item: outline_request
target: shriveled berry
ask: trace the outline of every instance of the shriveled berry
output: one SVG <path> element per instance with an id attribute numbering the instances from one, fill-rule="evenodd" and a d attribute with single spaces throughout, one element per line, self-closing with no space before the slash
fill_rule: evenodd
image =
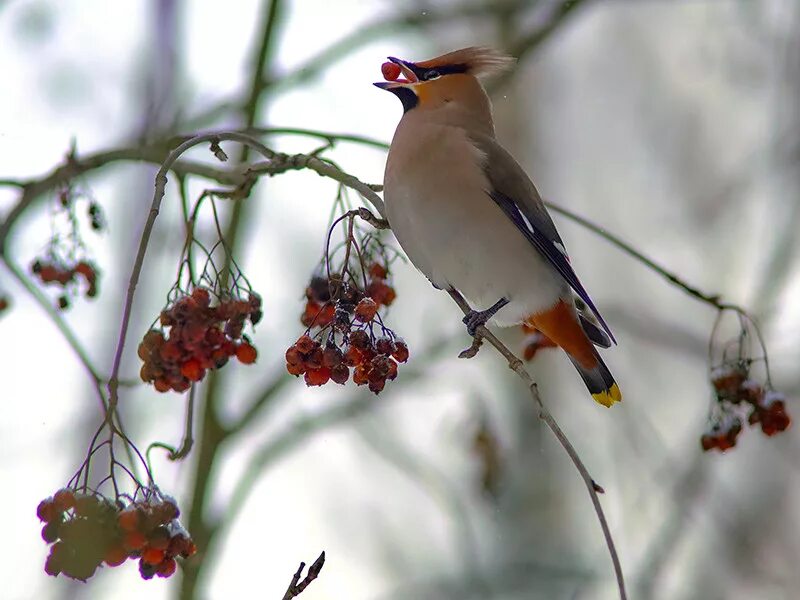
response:
<path id="1" fill-rule="evenodd" d="M 298 365 L 302 364 L 304 359 L 300 351 L 295 344 L 286 350 L 285 357 L 286 363 L 290 365 Z"/>
<path id="2" fill-rule="evenodd" d="M 393 343 L 389 338 L 383 337 L 376 340 L 375 345 L 376 352 L 381 355 L 388 356 L 392 353 L 393 349 Z"/>
<path id="3" fill-rule="evenodd" d="M 342 384 L 346 383 L 349 378 L 350 372 L 348 367 L 344 364 L 340 364 L 331 368 L 331 380 L 338 384 Z"/>
<path id="4" fill-rule="evenodd" d="M 363 356 L 361 351 L 353 346 L 349 346 L 345 352 L 344 357 L 344 364 L 350 367 L 355 367 L 363 362 Z"/>
<path id="5" fill-rule="evenodd" d="M 307 335 L 303 335 L 296 342 L 295 346 L 300 352 L 304 354 L 308 354 L 317 347 L 319 346 L 319 343 L 314 341 L 312 338 Z"/>
<path id="6" fill-rule="evenodd" d="M 323 352 L 323 356 L 322 363 L 324 367 L 333 368 L 342 363 L 343 357 L 342 353 L 339 349 L 334 346 L 328 346 Z"/>
<path id="7" fill-rule="evenodd" d="M 368 378 L 368 386 L 371 391 L 376 394 L 380 393 L 384 389 L 386 381 L 384 378 Z"/>
<path id="8" fill-rule="evenodd" d="M 360 364 L 355 367 L 353 374 L 353 382 L 360 386 L 366 384 L 368 381 L 368 367 L 362 364 Z"/>
<path id="9" fill-rule="evenodd" d="M 349 340 L 350 344 L 354 347 L 360 350 L 365 349 L 370 346 L 370 340 L 369 336 L 366 331 L 361 330 L 357 330 L 350 333 Z"/>
<path id="10" fill-rule="evenodd" d="M 310 353 L 306 357 L 304 361 L 304 365 L 307 370 L 314 369 L 320 369 L 323 365 L 323 353 L 322 348 L 318 346 Z"/>

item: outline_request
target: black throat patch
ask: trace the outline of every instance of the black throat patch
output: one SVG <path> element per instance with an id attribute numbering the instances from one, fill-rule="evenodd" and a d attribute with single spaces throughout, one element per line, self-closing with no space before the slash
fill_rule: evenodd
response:
<path id="1" fill-rule="evenodd" d="M 419 102 L 419 98 L 417 96 L 411 89 L 404 87 L 396 87 L 389 90 L 396 95 L 400 100 L 403 106 L 405 113 L 417 106 Z"/>

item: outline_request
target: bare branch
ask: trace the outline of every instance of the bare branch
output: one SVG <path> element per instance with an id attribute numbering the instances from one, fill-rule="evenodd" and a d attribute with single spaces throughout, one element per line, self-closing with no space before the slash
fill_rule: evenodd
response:
<path id="1" fill-rule="evenodd" d="M 621 565 L 612 536 L 597 493 L 605 492 L 593 479 L 573 446 L 543 402 L 539 394 L 537 385 L 520 360 L 492 333 L 485 326 L 481 325 L 476 330 L 480 337 L 491 344 L 507 361 L 509 366 L 523 381 L 527 385 L 532 396 L 538 407 L 541 419 L 547 424 L 569 456 L 585 483 L 600 524 L 612 560 L 621 600 L 626 600 L 625 584 Z M 472 309 L 461 294 L 453 290 L 449 290 L 450 295 L 466 316 Z"/>
<path id="2" fill-rule="evenodd" d="M 674 285 L 684 290 L 687 294 L 700 301 L 710 305 L 719 310 L 732 310 L 742 314 L 747 314 L 744 309 L 734 304 L 722 302 L 720 294 L 711 294 L 704 292 L 689 284 L 675 273 L 660 265 L 637 250 L 629 244 L 600 226 L 581 216 L 559 205 L 549 201 L 545 201 L 546 206 L 555 212 L 564 216 L 603 238 L 652 270 Z"/>

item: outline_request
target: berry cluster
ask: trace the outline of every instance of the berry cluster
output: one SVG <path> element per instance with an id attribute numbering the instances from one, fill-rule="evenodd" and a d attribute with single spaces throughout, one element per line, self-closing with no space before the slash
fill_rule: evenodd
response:
<path id="1" fill-rule="evenodd" d="M 557 346 L 553 341 L 537 329 L 528 325 L 524 324 L 521 327 L 523 332 L 525 333 L 523 354 L 524 360 L 531 361 L 535 356 L 539 350 Z"/>
<path id="2" fill-rule="evenodd" d="M 82 278 L 86 284 L 85 297 L 94 298 L 98 292 L 98 269 L 93 263 L 84 260 L 69 264 L 56 259 L 49 260 L 37 259 L 31 264 L 31 271 L 45 284 L 53 283 L 64 288 L 64 293 L 58 298 L 58 306 L 62 309 L 68 308 L 70 304 L 69 299 L 74 293 L 78 280 Z"/>
<path id="3" fill-rule="evenodd" d="M 716 398 L 717 417 L 712 424 L 711 429 L 701 437 L 701 445 L 704 451 L 715 449 L 723 452 L 735 446 L 745 422 L 750 426 L 760 425 L 762 432 L 769 437 L 786 430 L 791 425 L 791 420 L 785 409 L 785 399 L 784 395 L 748 377 L 749 361 L 739 361 L 713 369 L 711 378 Z"/>
<path id="4" fill-rule="evenodd" d="M 149 579 L 155 576 L 170 577 L 176 570 L 175 557 L 187 558 L 197 551 L 190 537 L 178 520 L 179 511 L 175 501 L 152 492 L 149 499 L 124 505 L 120 500 L 115 501 L 99 495 L 88 493 L 77 493 L 67 487 L 39 503 L 36 514 L 43 523 L 42 537 L 51 547 L 44 569 L 49 575 L 56 576 L 62 573 L 71 578 L 84 581 L 91 577 L 103 562 L 110 567 L 120 566 L 129 558 L 138 558 L 141 577 Z"/>
<path id="5" fill-rule="evenodd" d="M 395 380 L 398 370 L 398 362 L 406 362 L 410 354 L 405 343 L 401 339 L 386 337 L 374 338 L 371 331 L 356 329 L 347 335 L 347 342 L 340 347 L 330 340 L 323 349 L 321 342 L 316 341 L 306 334 L 287 350 L 285 355 L 288 372 L 296 376 L 303 375 L 307 386 L 321 386 L 330 381 L 340 384 L 345 384 L 350 377 L 350 369 L 353 369 L 352 377 L 356 385 L 368 385 L 369 389 L 376 394 L 383 390 L 387 380 Z"/>
<path id="6" fill-rule="evenodd" d="M 378 313 L 380 308 L 389 306 L 395 300 L 396 292 L 388 282 L 388 267 L 375 260 L 364 271 L 366 285 L 362 289 L 351 279 L 348 283 L 336 275 L 327 278 L 317 275 L 312 278 L 306 290 L 306 305 L 300 321 L 309 329 L 285 352 L 287 371 L 296 376 L 303 375 L 307 386 L 319 386 L 331 381 L 342 385 L 351 378 L 358 385 L 368 385 L 370 390 L 377 394 L 384 389 L 387 380 L 393 380 L 397 377 L 398 362 L 407 362 L 409 354 L 406 344 L 383 324 Z"/>
<path id="7" fill-rule="evenodd" d="M 260 295 L 250 291 L 247 299 L 231 298 L 212 302 L 212 292 L 206 287 L 195 287 L 189 295 L 182 295 L 160 314 L 160 327 L 147 332 L 139 346 L 138 353 L 143 362 L 140 373 L 141 379 L 152 384 L 161 393 L 171 389 L 177 392 L 184 392 L 195 382 L 202 380 L 207 370 L 222 368 L 233 355 L 244 364 L 253 364 L 257 357 L 257 351 L 243 332 L 247 320 L 253 325 L 259 322 L 262 316 Z M 165 337 L 164 328 L 169 330 Z"/>

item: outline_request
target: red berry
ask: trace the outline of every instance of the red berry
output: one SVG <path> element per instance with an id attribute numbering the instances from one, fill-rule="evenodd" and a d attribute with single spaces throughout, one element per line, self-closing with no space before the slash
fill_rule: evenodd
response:
<path id="1" fill-rule="evenodd" d="M 305 381 L 308 386 L 320 386 L 325 384 L 330 380 L 331 370 L 325 367 L 307 370 L 304 377 Z"/>
<path id="2" fill-rule="evenodd" d="M 386 268 L 382 265 L 378 263 L 373 263 L 369 268 L 368 273 L 373 279 L 377 279 L 382 280 L 387 278 L 388 272 Z"/>
<path id="3" fill-rule="evenodd" d="M 389 81 L 393 81 L 397 80 L 401 73 L 400 66 L 392 62 L 384 62 L 381 66 L 381 71 L 383 76 L 385 80 Z"/>
<path id="4" fill-rule="evenodd" d="M 302 364 L 297 365 L 295 364 L 287 363 L 286 367 L 289 374 L 297 376 L 304 374 L 306 370 L 305 366 Z"/>
<path id="5" fill-rule="evenodd" d="M 376 315 L 378 308 L 378 304 L 371 298 L 364 298 L 356 305 L 355 312 L 356 319 L 364 323 L 371 321 Z"/>
<path id="6" fill-rule="evenodd" d="M 146 547 L 142 553 L 142 561 L 148 564 L 153 565 L 157 565 L 163 561 L 165 557 L 165 552 L 163 549 L 159 549 L 151 547 Z"/>
<path id="7" fill-rule="evenodd" d="M 205 371 L 197 358 L 190 358 L 181 365 L 181 374 L 189 380 L 192 381 L 199 381 L 203 378 Z"/>
<path id="8" fill-rule="evenodd" d="M 251 364 L 255 362 L 257 355 L 257 351 L 254 346 L 246 342 L 239 345 L 236 350 L 236 355 L 238 360 L 244 364 Z"/>
<path id="9" fill-rule="evenodd" d="M 144 534 L 140 531 L 130 531 L 123 537 L 123 546 L 129 551 L 137 551 L 142 549 L 147 545 L 147 540 Z"/>
<path id="10" fill-rule="evenodd" d="M 140 521 L 140 511 L 135 508 L 127 508 L 119 513 L 117 519 L 119 527 L 124 531 L 128 532 L 136 530 L 138 528 Z"/>

